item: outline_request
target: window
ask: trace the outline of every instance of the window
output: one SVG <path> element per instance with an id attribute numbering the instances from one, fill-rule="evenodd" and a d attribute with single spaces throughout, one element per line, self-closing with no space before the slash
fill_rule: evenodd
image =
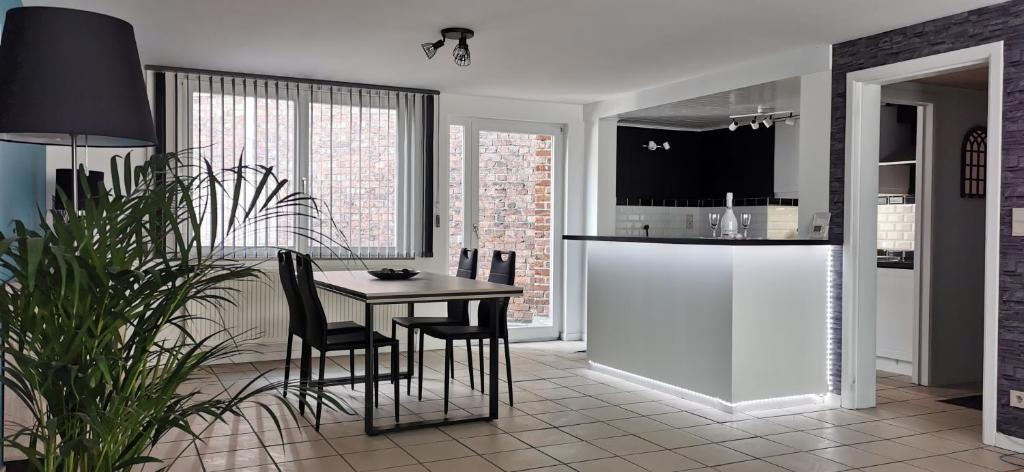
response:
<path id="1" fill-rule="evenodd" d="M 167 80 L 169 93 L 164 114 L 174 106 L 175 142 L 168 149 L 196 149 L 193 165 L 208 161 L 216 173 L 234 167 L 242 157 L 246 165 L 272 166 L 278 178 L 289 180 L 287 191 L 303 190 L 316 198 L 321 210 L 318 218 L 270 219 L 248 225 L 224 243 L 224 250 L 243 258 L 269 258 L 280 248 L 292 248 L 322 258 L 398 259 L 415 257 L 417 239 L 426 229 L 415 224 L 425 220 L 413 203 L 424 179 L 432 178 L 432 169 L 424 165 L 433 149 L 433 99 L 429 94 L 255 78 L 167 72 L 174 80 Z M 203 218 L 203 231 L 213 230 L 214 223 L 208 214 Z M 255 191 L 256 181 L 243 184 L 243 193 Z M 311 242 L 294 236 L 296 232 L 312 234 Z M 217 231 L 224 231 L 226 221 L 216 223 Z"/>
<path id="2" fill-rule="evenodd" d="M 961 198 L 985 198 L 985 175 L 987 151 L 987 135 L 985 127 L 975 127 L 968 131 L 963 140 L 961 169 L 962 177 Z"/>

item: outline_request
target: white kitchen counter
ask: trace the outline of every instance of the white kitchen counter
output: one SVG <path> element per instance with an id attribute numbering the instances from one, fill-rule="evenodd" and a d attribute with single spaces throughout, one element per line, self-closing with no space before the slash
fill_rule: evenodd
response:
<path id="1" fill-rule="evenodd" d="M 769 406 L 763 401 L 792 404 L 820 401 L 827 390 L 827 278 L 831 247 L 820 241 L 762 241 L 703 241 L 656 244 L 657 240 L 634 242 L 613 238 L 583 238 L 587 253 L 587 352 L 593 368 L 726 410 L 738 410 Z"/>

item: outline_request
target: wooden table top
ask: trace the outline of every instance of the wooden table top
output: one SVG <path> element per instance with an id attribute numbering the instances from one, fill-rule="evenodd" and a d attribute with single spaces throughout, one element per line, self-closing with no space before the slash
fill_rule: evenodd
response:
<path id="1" fill-rule="evenodd" d="M 410 279 L 388 281 L 380 280 L 363 271 L 323 271 L 314 273 L 315 284 L 320 288 L 368 303 L 394 303 L 439 301 L 463 299 L 503 298 L 521 295 L 524 290 L 520 287 L 512 286 L 427 272 L 423 272 Z"/>

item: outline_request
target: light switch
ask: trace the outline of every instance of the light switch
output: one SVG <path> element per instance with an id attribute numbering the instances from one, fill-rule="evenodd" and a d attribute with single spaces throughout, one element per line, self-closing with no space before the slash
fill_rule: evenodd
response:
<path id="1" fill-rule="evenodd" d="M 1012 208 L 1011 236 L 1024 236 L 1024 208 Z"/>

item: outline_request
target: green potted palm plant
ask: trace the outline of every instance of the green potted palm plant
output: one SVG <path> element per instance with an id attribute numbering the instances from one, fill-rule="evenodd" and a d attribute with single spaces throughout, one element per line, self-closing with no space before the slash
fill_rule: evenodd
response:
<path id="1" fill-rule="evenodd" d="M 270 220 L 299 238 L 312 237 L 331 247 L 345 247 L 343 235 L 307 234 L 291 223 L 298 217 L 319 218 L 321 206 L 308 195 L 288 191 L 287 180 L 277 178 L 272 168 L 238 162 L 236 166 L 220 170 L 186 152 L 155 155 L 135 167 L 130 156 L 111 159 L 112 187 L 87 196 L 84 211 L 40 216 L 41 223 L 14 222 L 12 231 L 0 234 L 0 272 L 8 280 L 0 294 L 0 342 L 6 363 L 1 380 L 9 395 L 17 396 L 32 420 L 5 434 L 4 446 L 21 450 L 31 471 L 124 471 L 158 459 L 149 456 L 152 447 L 170 432 L 181 432 L 200 442 L 207 427 L 254 410 L 242 406 L 257 405 L 278 425 L 279 403 L 294 416 L 294 406 L 280 397 L 282 382 L 257 378 L 243 386 L 208 395 L 189 388 L 190 381 L 203 376 L 207 365 L 228 360 L 246 350 L 247 334 L 221 330 L 200 339 L 190 333 L 189 324 L 203 320 L 218 321 L 218 310 L 234 301 L 229 282 L 256 280 L 262 275 L 258 261 L 236 259 L 224 243 L 234 235 Z M 339 398 L 328 394 L 328 406 L 351 411 Z M 74 207 L 63 194 L 65 209 Z"/>

